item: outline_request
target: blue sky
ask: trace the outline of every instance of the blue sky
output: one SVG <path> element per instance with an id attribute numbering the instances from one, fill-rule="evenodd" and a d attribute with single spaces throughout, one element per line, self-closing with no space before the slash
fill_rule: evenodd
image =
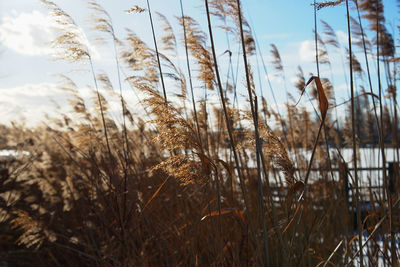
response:
<path id="1" fill-rule="evenodd" d="M 54 115 L 68 110 L 66 93 L 57 88 L 57 74 L 62 73 L 70 76 L 79 83 L 83 97 L 90 97 L 86 86 L 93 84 L 86 64 L 71 64 L 52 60 L 50 48 L 47 43 L 56 36 L 46 9 L 39 1 L 29 0 L 0 1 L 0 57 L 2 61 L 0 69 L 0 123 L 5 123 L 25 117 L 28 124 L 32 125 L 44 119 L 43 114 Z M 310 73 L 316 73 L 314 59 L 313 34 L 314 22 L 312 1 L 288 0 L 284 1 L 272 0 L 246 0 L 242 2 L 245 16 L 248 20 L 260 44 L 260 50 L 267 67 L 279 105 L 283 105 L 285 99 L 284 86 L 297 99 L 298 93 L 294 87 L 297 66 L 301 66 L 307 79 Z M 94 58 L 95 71 L 107 72 L 116 89 L 117 85 L 116 69 L 110 44 L 99 46 L 94 40 L 97 35 L 90 31 L 89 11 L 85 1 L 78 0 L 54 1 L 75 19 L 84 32 Z M 145 1 L 102 1 L 98 1 L 111 15 L 118 37 L 122 39 L 125 35 L 125 28 L 131 29 L 151 47 L 153 47 L 150 25 L 147 13 L 137 14 L 128 14 L 123 11 L 135 5 L 146 7 Z M 325 67 L 321 67 L 321 77 L 333 78 L 338 102 L 347 100 L 348 91 L 345 80 L 342 60 L 345 56 L 330 48 L 328 49 L 333 71 Z M 347 45 L 347 28 L 345 4 L 332 8 L 326 8 L 318 11 L 318 32 L 323 30 L 319 19 L 326 21 L 334 28 L 343 47 Z M 173 26 L 179 40 L 182 31 L 177 24 L 175 16 L 180 16 L 179 0 L 150 0 L 153 13 L 157 11 L 165 15 Z M 207 33 L 204 2 L 199 0 L 184 0 L 185 13 L 195 18 Z M 271 64 L 270 43 L 277 45 L 282 58 L 286 77 L 286 85 L 276 74 Z M 385 5 L 385 13 L 389 30 L 394 29 L 396 43 L 398 39 L 398 25 L 396 1 L 383 1 Z M 266 82 L 266 77 L 261 70 L 261 87 L 258 81 L 255 57 L 251 58 L 257 89 L 262 88 L 267 101 L 271 101 L 271 94 Z M 216 30 L 217 54 L 221 54 L 228 48 L 222 31 Z M 132 108 L 136 106 L 137 98 L 124 83 L 124 94 Z M 156 20 L 156 35 L 161 36 L 160 22 Z M 228 65 L 221 55 L 220 62 L 222 70 Z M 217 94 L 210 91 L 210 98 L 218 102 Z M 238 47 L 235 43 L 232 47 L 232 52 L 236 56 Z M 185 70 L 182 57 L 178 64 Z M 183 57 L 184 53 L 181 45 L 179 53 Z M 243 85 L 243 77 L 239 77 L 238 82 Z M 244 97 L 240 100 L 244 106 L 246 104 Z M 213 20 L 214 25 L 221 24 L 217 20 Z M 363 58 L 359 55 L 358 60 L 363 63 Z M 244 96 L 245 92 L 242 87 L 240 92 Z"/>

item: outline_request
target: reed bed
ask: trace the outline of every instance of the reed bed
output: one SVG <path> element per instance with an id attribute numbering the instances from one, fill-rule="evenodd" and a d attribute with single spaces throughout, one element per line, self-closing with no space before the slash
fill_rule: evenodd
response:
<path id="1" fill-rule="evenodd" d="M 253 62 L 260 57 L 268 76 L 257 38 L 243 14 L 240 0 L 206 0 L 200 3 L 204 9 L 206 30 L 185 12 L 184 2 L 180 0 L 179 33 L 175 35 L 172 25 L 165 16 L 152 12 L 150 2 L 144 7 L 135 6 L 127 11 L 133 16 L 147 12 L 153 43 L 147 44 L 130 29 L 122 40 L 116 34 L 110 15 L 96 2 L 88 3 L 93 15 L 93 30 L 112 43 L 118 85 L 115 89 L 107 74 L 98 72 L 89 50 L 80 37 L 74 19 L 52 1 L 42 0 L 59 26 L 59 35 L 53 43 L 58 60 L 88 63 L 91 73 L 87 80 L 93 85 L 91 100 L 84 98 L 75 82 L 69 77 L 60 74 L 60 87 L 69 98 L 71 111 L 31 129 L 17 123 L 1 127 L 0 148 L 20 151 L 10 159 L 1 158 L 0 196 L 0 261 L 2 266 L 375 266 L 399 266 L 399 169 L 397 99 L 398 58 L 393 37 L 386 27 L 382 0 L 314 2 L 316 66 L 317 74 L 306 78 L 299 66 L 296 96 L 291 95 L 285 82 L 286 101 L 283 109 L 278 107 L 276 99 L 266 99 L 257 93 Z M 337 49 L 343 56 L 344 70 L 349 69 L 351 96 L 346 103 L 348 114 L 343 122 L 338 116 L 334 85 L 330 79 L 320 76 L 319 65 L 331 66 L 327 47 Z M 341 8 L 348 13 L 348 47 L 341 47 L 333 28 L 323 21 L 324 31 L 317 29 L 317 14 L 321 8 Z M 221 57 L 216 54 L 215 23 L 225 31 L 229 47 L 234 39 L 240 48 L 240 62 L 235 63 L 230 47 L 224 55 L 229 56 L 229 68 L 220 67 Z M 359 170 L 360 150 L 379 148 L 382 161 L 378 171 L 366 173 Z M 277 47 L 271 44 L 274 66 L 285 81 L 285 70 Z M 126 99 L 129 88 L 141 96 L 139 114 Z M 237 76 L 243 77 L 247 103 L 239 105 Z M 388 148 L 394 151 L 394 168 L 388 175 L 386 157 Z M 108 97 L 120 99 L 119 118 L 111 108 Z M 378 176 L 378 190 L 361 184 L 362 174 L 370 182 Z M 352 51 L 352 46 L 363 50 L 365 63 L 360 63 Z M 220 102 L 216 105 L 208 100 L 210 90 L 215 90 Z M 352 160 L 345 161 L 344 149 L 352 149 Z M 371 60 L 376 60 L 377 76 L 370 71 Z M 359 15 L 356 19 L 350 16 L 349 7 Z M 184 64 L 177 61 L 178 53 L 185 58 Z M 315 112 L 309 112 L 305 105 L 313 106 Z M 384 78 L 389 88 L 382 88 Z M 162 25 L 162 34 L 155 26 Z"/>

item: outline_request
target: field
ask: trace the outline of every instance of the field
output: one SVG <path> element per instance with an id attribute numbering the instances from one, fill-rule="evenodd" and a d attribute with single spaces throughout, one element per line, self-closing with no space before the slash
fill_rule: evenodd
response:
<path id="1" fill-rule="evenodd" d="M 315 22 L 314 32 L 315 74 L 305 75 L 299 66 L 294 86 L 286 83 L 285 68 L 277 46 L 270 45 L 272 62 L 268 62 L 285 84 L 280 88 L 270 88 L 270 99 L 261 89 L 260 67 L 265 70 L 266 81 L 270 81 L 257 39 L 243 11 L 245 0 L 213 0 L 197 1 L 204 11 L 199 22 L 185 12 L 184 1 L 180 1 L 178 16 L 172 23 L 162 14 L 152 10 L 150 0 L 122 12 L 147 18 L 150 39 L 146 42 L 132 30 L 127 29 L 124 38 L 119 37 L 108 12 L 96 2 L 88 2 L 88 8 L 93 14 L 91 31 L 96 32 L 108 44 L 111 66 L 116 74 L 115 79 L 97 68 L 92 51 L 82 37 L 82 32 L 72 16 L 54 2 L 41 0 L 57 26 L 57 35 L 51 44 L 58 63 L 82 63 L 89 71 L 76 81 L 67 72 L 59 75 L 59 88 L 68 99 L 68 111 L 43 118 L 41 123 L 33 126 L 15 121 L 0 126 L 0 266 L 400 266 L 399 143 L 397 89 L 399 73 L 398 41 L 385 19 L 383 0 L 369 0 L 313 2 Z M 328 49 L 337 49 L 342 56 L 343 72 L 347 78 L 346 101 L 337 100 L 334 81 L 319 69 L 331 67 Z M 342 9 L 347 27 L 347 43 L 343 46 L 333 28 L 316 16 L 324 9 Z M 278 102 L 273 91 L 281 91 L 285 100 Z M 221 35 L 227 36 L 227 46 L 221 50 Z M 83 81 L 90 84 L 84 94 L 79 84 Z M 132 91 L 138 103 L 130 103 Z M 240 47 L 236 55 L 230 47 Z"/>

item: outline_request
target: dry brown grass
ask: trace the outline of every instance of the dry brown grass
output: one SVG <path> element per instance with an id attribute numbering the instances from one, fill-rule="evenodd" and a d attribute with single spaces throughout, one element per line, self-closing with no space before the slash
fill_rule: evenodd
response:
<path id="1" fill-rule="evenodd" d="M 1 126 L 0 148 L 13 148 L 23 153 L 11 161 L 5 162 L 0 177 L 0 260 L 12 266 L 261 266 L 289 266 L 344 265 L 357 256 L 357 238 L 354 234 L 354 200 L 347 196 L 356 189 L 349 167 L 339 153 L 344 146 L 356 146 L 351 138 L 353 133 L 349 120 L 341 126 L 332 118 L 331 107 L 335 105 L 334 86 L 327 78 L 312 77 L 307 83 L 300 67 L 296 87 L 301 95 L 313 79 L 316 84 L 310 94 L 321 110 L 316 118 L 304 108 L 297 107 L 289 94 L 286 105 L 288 117 L 284 117 L 263 98 L 262 113 L 258 111 L 256 90 L 250 64 L 247 68 L 247 83 L 252 108 L 242 111 L 234 109 L 228 88 L 224 88 L 218 76 L 215 52 L 208 47 L 208 37 L 195 20 L 185 14 L 178 19 L 179 25 L 185 26 L 186 38 L 176 38 L 171 25 L 163 15 L 159 14 L 165 33 L 161 38 L 160 52 L 154 51 L 133 32 L 128 30 L 125 40 L 117 39 L 109 14 L 94 2 L 90 2 L 96 31 L 111 37 L 114 44 L 117 68 L 123 67 L 129 74 L 126 82 L 146 96 L 140 101 L 145 107 L 146 117 L 140 118 L 131 111 L 121 89 L 117 93 L 106 73 L 95 73 L 89 51 L 77 35 L 74 19 L 52 2 L 43 0 L 62 27 L 55 43 L 63 52 L 62 60 L 82 60 L 91 62 L 94 86 L 91 99 L 84 99 L 72 79 L 62 75 L 60 86 L 70 98 L 71 111 L 32 129 L 16 124 L 9 127 Z M 369 192 L 361 203 L 368 202 L 371 208 L 363 213 L 362 229 L 372 237 L 367 244 L 365 262 L 373 266 L 380 258 L 388 265 L 394 265 L 388 233 L 398 232 L 400 225 L 397 183 L 391 199 L 392 214 L 388 216 L 386 195 Z M 243 52 L 250 58 L 256 52 L 254 37 L 244 17 L 241 26 L 237 1 L 212 0 L 209 14 L 221 19 L 223 28 L 244 46 Z M 188 101 L 186 76 L 174 59 L 179 41 L 185 43 L 191 57 L 187 67 L 196 74 L 190 78 L 200 83 L 206 95 L 208 90 L 219 89 L 223 106 L 210 105 L 205 97 L 192 102 L 196 112 L 184 104 Z M 359 121 L 360 144 L 376 144 L 379 124 L 385 132 L 391 132 L 393 119 L 389 107 L 385 107 L 385 118 L 378 123 L 373 121 L 372 111 L 363 109 L 368 116 L 368 122 Z M 164 77 L 177 85 L 180 102 L 166 99 L 159 91 L 160 76 L 157 55 L 167 73 Z M 320 63 L 329 63 L 326 44 L 340 49 L 334 30 L 325 22 L 327 41 L 318 36 Z M 123 124 L 112 118 L 107 97 L 120 97 Z M 279 72 L 284 73 L 282 60 L 276 46 L 272 44 L 273 64 Z M 362 10 L 371 22 L 377 10 L 362 1 Z M 361 76 L 365 71 L 351 54 L 352 67 Z M 385 64 L 394 64 L 389 56 L 390 43 L 381 48 L 385 55 Z M 338 150 L 338 156 L 327 159 L 327 143 Z M 281 127 L 273 129 L 268 124 L 273 114 Z M 382 26 L 382 36 L 382 45 L 391 40 Z M 319 3 L 319 7 L 340 5 L 341 1 Z M 314 160 L 310 160 L 298 151 L 312 151 Z M 332 179 L 331 166 L 338 168 L 338 179 Z M 137 6 L 128 11 L 134 13 L 146 11 Z M 391 88 L 389 97 L 395 99 L 395 89 Z M 361 102 L 368 94 L 353 99 Z M 325 124 L 325 136 L 320 135 Z M 252 167 L 259 159 L 258 168 Z M 360 25 L 355 25 L 360 35 Z"/>

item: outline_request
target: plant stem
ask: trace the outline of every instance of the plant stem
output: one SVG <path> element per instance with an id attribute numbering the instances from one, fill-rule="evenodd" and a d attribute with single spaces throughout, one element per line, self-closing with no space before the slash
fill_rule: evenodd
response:
<path id="1" fill-rule="evenodd" d="M 158 65 L 160 76 L 163 92 L 165 102 L 167 102 L 166 88 L 165 87 L 163 76 L 159 54 L 158 49 L 157 42 L 155 34 L 153 22 L 152 15 L 150 7 L 149 0 L 147 0 L 147 5 L 149 13 L 150 22 L 152 31 L 153 40 L 155 48 Z"/>
<path id="2" fill-rule="evenodd" d="M 258 183 L 258 189 L 261 206 L 262 226 L 263 231 L 264 251 L 266 266 L 270 266 L 268 243 L 266 230 L 265 213 L 265 206 L 263 197 L 262 180 L 261 175 L 260 156 L 261 150 L 260 139 L 258 129 L 258 120 L 257 107 L 253 107 L 253 100 L 249 69 L 247 58 L 246 48 L 245 44 L 243 26 L 241 8 L 240 0 L 237 0 L 237 4 L 239 23 L 241 39 L 244 64 L 246 76 L 247 87 L 253 120 L 254 126 L 254 131 L 256 146 L 257 171 Z M 254 104 L 257 105 L 257 101 L 255 96 L 255 100 Z"/>
<path id="3" fill-rule="evenodd" d="M 382 88 L 380 74 L 380 54 L 379 50 L 380 44 L 380 32 L 379 13 L 378 15 L 379 10 L 379 6 L 377 6 L 376 11 L 377 12 L 376 17 L 376 28 L 377 32 L 376 41 L 377 45 L 376 49 L 377 57 L 377 73 L 379 93 L 380 114 L 380 118 L 381 124 L 379 137 L 381 140 L 380 145 L 382 157 L 382 161 L 383 179 L 386 196 L 388 203 L 389 228 L 391 235 L 390 239 L 391 241 L 391 264 L 394 264 L 396 261 L 396 252 L 395 241 L 394 236 L 395 234 L 392 228 L 392 199 L 391 194 L 389 190 L 389 185 L 387 180 L 386 165 L 386 160 L 384 138 L 383 125 L 384 121 L 383 114 Z"/>
<path id="4" fill-rule="evenodd" d="M 105 119 L 103 105 L 101 99 L 98 87 L 98 85 L 96 77 L 94 70 L 93 63 L 91 58 L 89 55 L 89 61 L 93 78 L 97 96 L 99 104 L 102 121 L 103 126 L 104 130 L 105 140 L 106 138 L 106 143 L 110 159 L 112 158 L 111 150 L 109 142 L 108 134 Z"/>
<path id="5" fill-rule="evenodd" d="M 191 72 L 189 58 L 188 48 L 186 30 L 184 13 L 182 0 L 180 0 L 181 15 L 183 28 L 184 35 L 184 39 L 186 58 L 186 62 L 189 79 L 189 83 L 191 92 L 191 97 L 194 115 L 199 141 L 200 147 L 202 148 L 201 134 L 200 129 L 197 112 L 194 96 L 194 92 L 193 88 Z"/>
<path id="6" fill-rule="evenodd" d="M 350 18 L 348 0 L 346 0 L 347 19 L 348 29 L 348 43 L 349 47 L 350 73 L 351 100 L 351 114 L 352 130 L 353 156 L 354 172 L 356 193 L 356 197 L 357 227 L 359 247 L 360 251 L 362 250 L 362 232 L 361 213 L 360 202 L 359 204 L 360 199 L 358 174 L 357 165 L 357 144 L 356 139 L 355 116 L 354 90 L 353 71 L 352 42 L 351 41 Z M 363 256 L 360 252 L 359 262 L 360 260 L 360 266 L 363 267 Z"/>
<path id="7" fill-rule="evenodd" d="M 234 157 L 235 163 L 237 170 L 239 180 L 244 202 L 247 212 L 248 222 L 251 229 L 252 225 L 250 218 L 250 208 L 244 180 L 241 170 L 238 154 L 236 149 L 236 145 L 233 136 L 232 126 L 231 124 L 226 105 L 220 77 L 219 72 L 213 36 L 212 29 L 210 14 L 209 9 L 208 0 L 205 0 L 205 2 L 207 17 L 209 33 L 210 37 L 211 47 L 213 57 L 215 72 L 219 94 L 221 99 L 224 115 L 229 137 L 230 144 Z M 254 235 L 255 233 L 250 229 L 251 234 Z"/>

